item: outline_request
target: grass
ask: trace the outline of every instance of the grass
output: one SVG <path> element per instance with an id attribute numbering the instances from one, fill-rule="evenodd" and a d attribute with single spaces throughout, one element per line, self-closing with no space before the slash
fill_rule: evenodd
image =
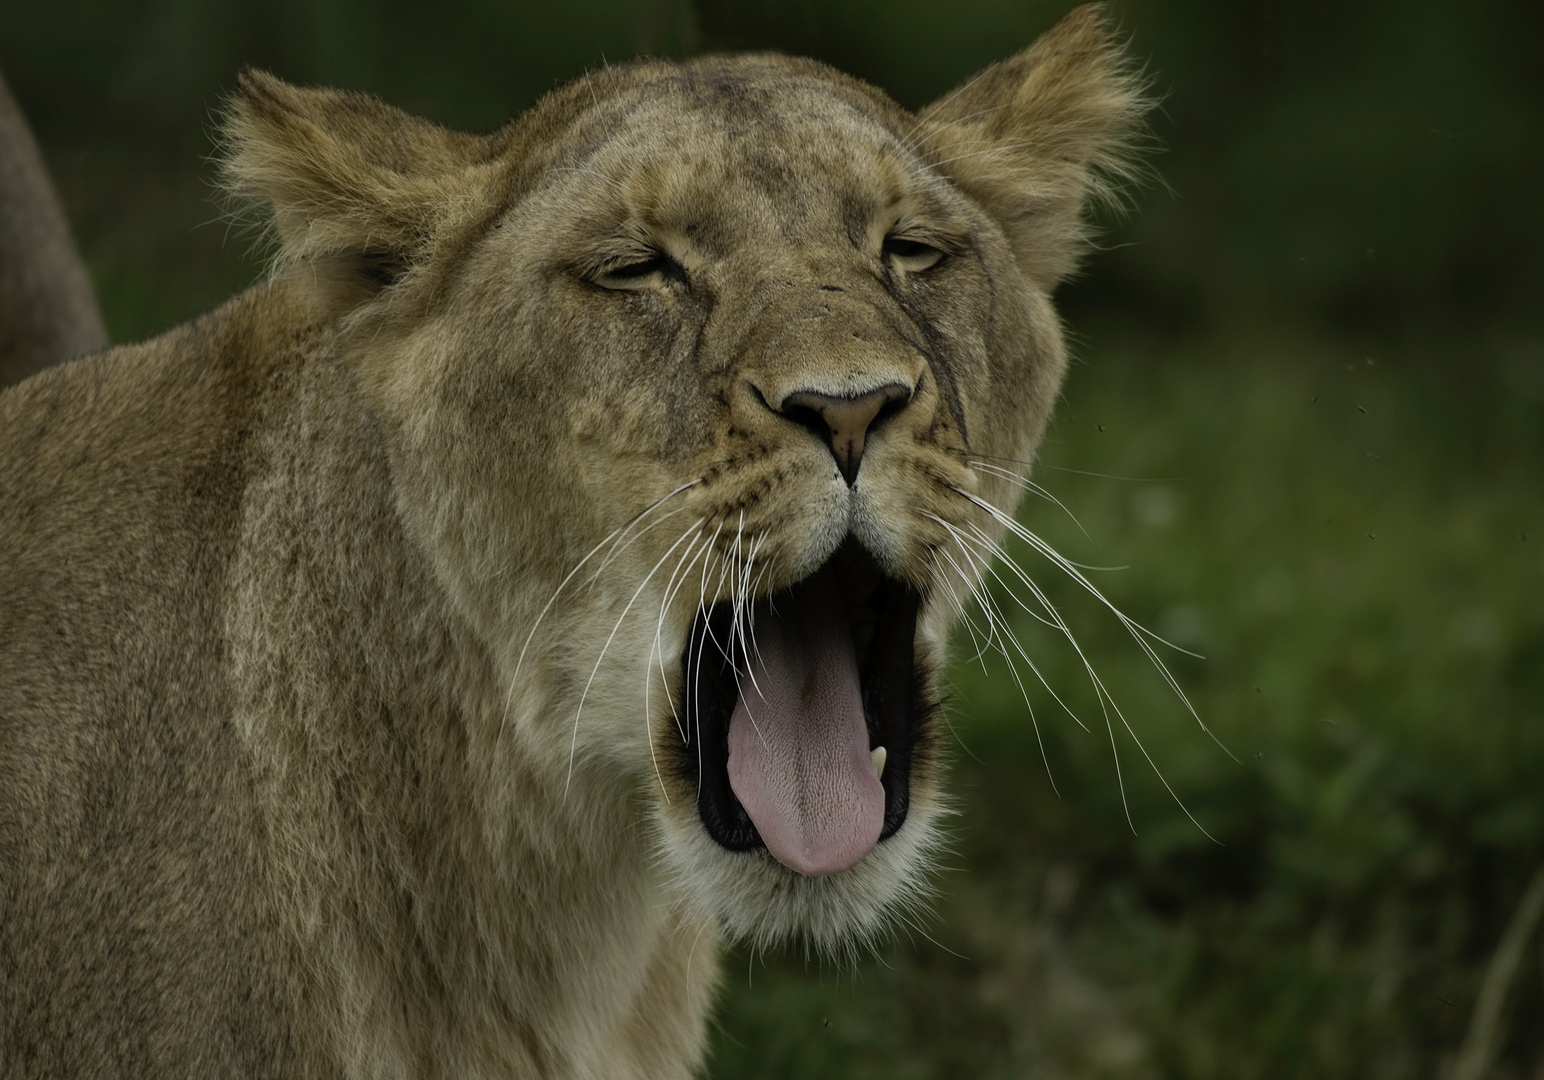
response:
<path id="1" fill-rule="evenodd" d="M 1191 823 L 1117 723 L 1124 800 L 1099 706 L 1070 647 L 1021 613 L 1013 628 L 1088 734 L 1024 675 L 1046 749 L 1044 760 L 1021 697 L 1001 658 L 974 663 L 967 633 L 952 673 L 956 776 L 966 807 L 937 922 L 854 971 L 829 971 L 794 958 L 732 956 L 712 1075 L 728 1077 L 1431 1077 L 1445 1074 L 1466 1036 L 1486 969 L 1544 849 L 1544 435 L 1536 421 L 1544 390 L 1544 355 L 1510 341 L 1415 342 L 1377 357 L 1344 340 L 1259 333 L 1146 352 L 1108 345 L 1077 370 L 1041 458 L 1046 464 L 1145 480 L 1109 480 L 1041 467 L 1035 477 L 1070 508 L 1092 540 L 1049 502 L 1027 502 L 1019 517 L 1076 562 L 1132 567 L 1092 577 L 1126 613 L 1207 658 L 1165 657 L 1223 748 L 1203 733 L 1113 617 L 1028 550 L 1009 548 L 1059 607 L 1173 790 L 1217 842 Z M 1536 1076 L 1544 1066 L 1542 942 L 1535 932 L 1505 990 L 1489 1076 Z"/>

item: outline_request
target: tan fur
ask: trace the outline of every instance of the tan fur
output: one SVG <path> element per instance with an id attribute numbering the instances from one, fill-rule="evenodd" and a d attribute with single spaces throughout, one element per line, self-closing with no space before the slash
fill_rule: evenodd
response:
<path id="1" fill-rule="evenodd" d="M 778 590 L 814 572 L 849 532 L 924 598 L 915 651 L 928 701 L 966 582 L 944 556 L 980 572 L 945 527 L 1001 532 L 960 490 L 1011 508 L 1014 488 L 968 463 L 978 454 L 1031 458 L 1066 365 L 1049 289 L 1071 265 L 1090 168 L 1110 167 L 1140 104 L 1094 8 L 1079 8 L 1036 45 L 915 118 L 873 89 L 811 61 L 765 56 L 640 63 L 590 74 L 487 138 L 454 135 L 358 95 L 303 90 L 248 72 L 227 128 L 231 188 L 269 209 L 283 248 L 272 279 L 160 339 L 46 372 L 0 398 L 0 1075 L 685 1077 L 699 1067 L 721 935 L 849 949 L 923 898 L 942 805 L 936 708 L 925 716 L 905 825 L 849 871 L 802 878 L 759 850 L 729 852 L 705 833 L 680 761 L 681 654 L 699 604 Z M 871 436 L 856 486 L 846 486 L 823 442 L 767 405 L 794 389 L 848 395 L 901 381 L 912 399 Z M 946 250 L 937 268 L 911 271 L 884 252 L 890 234 Z M 616 276 L 663 252 L 680 272 Z"/>
<path id="2" fill-rule="evenodd" d="M 107 338 L 89 277 L 77 253 L 36 144 L 4 80 L 0 76 L 0 387 L 17 382 L 43 367 L 106 347 Z"/>

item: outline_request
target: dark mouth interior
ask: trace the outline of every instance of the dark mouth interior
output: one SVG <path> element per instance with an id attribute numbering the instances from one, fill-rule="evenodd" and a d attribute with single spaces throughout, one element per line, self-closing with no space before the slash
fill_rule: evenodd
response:
<path id="1" fill-rule="evenodd" d="M 920 598 L 914 589 L 885 575 L 862 546 L 849 538 L 825 565 L 836 572 L 852 634 L 870 748 L 884 747 L 887 755 L 880 781 L 886 795 L 881 842 L 895 833 L 906 819 L 912 762 L 922 713 L 920 689 L 915 676 L 915 630 Z M 730 786 L 728 770 L 728 728 L 747 666 L 744 641 L 733 633 L 734 609 L 724 601 L 696 619 L 682 660 L 685 679 L 684 740 L 676 757 L 681 772 L 696 790 L 699 815 L 710 837 L 730 851 L 745 851 L 763 846 L 760 834 Z M 753 601 L 758 619 L 795 601 L 795 593 L 787 591 Z"/>

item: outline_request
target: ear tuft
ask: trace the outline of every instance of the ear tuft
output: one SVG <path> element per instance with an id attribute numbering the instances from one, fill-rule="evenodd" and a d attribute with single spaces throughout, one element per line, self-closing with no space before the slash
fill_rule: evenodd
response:
<path id="1" fill-rule="evenodd" d="M 929 162 L 973 197 L 1001 224 L 1026 275 L 1048 292 L 1075 269 L 1089 236 L 1081 214 L 1087 201 L 1116 201 L 1120 187 L 1141 175 L 1138 154 L 1143 117 L 1151 105 L 1145 81 L 1111 33 L 1101 4 L 1085 4 L 1067 14 L 1026 50 L 983 71 L 920 114 L 918 143 Z"/>
<path id="2" fill-rule="evenodd" d="M 480 141 L 410 116 L 365 94 L 294 87 L 262 71 L 246 67 L 238 78 L 239 93 L 228 108 L 224 124 L 223 182 L 230 196 L 268 210 L 280 242 L 279 265 L 305 262 L 350 280 L 353 294 L 372 294 L 432 257 L 436 245 L 481 207 Z"/>

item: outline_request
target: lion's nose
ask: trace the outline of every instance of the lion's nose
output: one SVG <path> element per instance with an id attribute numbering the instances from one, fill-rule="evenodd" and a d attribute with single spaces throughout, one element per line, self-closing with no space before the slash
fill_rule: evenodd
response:
<path id="1" fill-rule="evenodd" d="M 904 408 L 911 396 L 912 389 L 896 382 L 856 396 L 840 397 L 812 391 L 795 391 L 784 398 L 779 408 L 783 415 L 803 425 L 827 441 L 841 473 L 850 487 L 855 483 L 863 454 L 867 435 L 892 415 Z"/>

